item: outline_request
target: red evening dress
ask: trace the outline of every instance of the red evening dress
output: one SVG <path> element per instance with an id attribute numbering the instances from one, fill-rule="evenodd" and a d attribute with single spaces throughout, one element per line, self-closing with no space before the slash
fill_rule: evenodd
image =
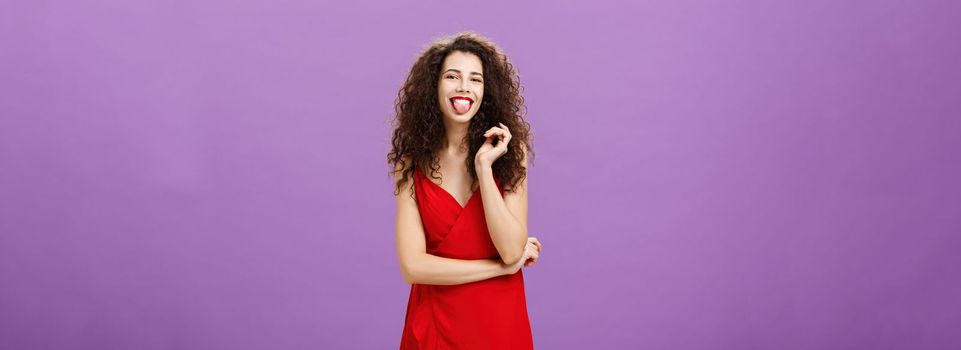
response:
<path id="1" fill-rule="evenodd" d="M 523 275 L 522 270 L 517 273 L 459 285 L 435 285 L 413 284 L 410 292 L 400 349 L 533 349 L 533 342 L 526 304 Z M 492 241 L 487 227 L 480 190 L 476 189 L 463 208 L 446 190 L 432 182 L 418 168 L 414 173 L 415 194 L 425 233 L 427 254 L 456 259 L 501 259 Z M 499 181 L 495 182 L 503 195 Z"/>

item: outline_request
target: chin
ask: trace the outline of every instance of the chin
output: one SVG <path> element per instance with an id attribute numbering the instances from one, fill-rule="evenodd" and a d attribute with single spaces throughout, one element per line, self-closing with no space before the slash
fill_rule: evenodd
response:
<path id="1" fill-rule="evenodd" d="M 463 115 L 453 114 L 447 114 L 446 118 L 447 117 L 450 120 L 454 122 L 461 123 L 466 123 L 470 121 L 476 113 L 468 113 Z"/>

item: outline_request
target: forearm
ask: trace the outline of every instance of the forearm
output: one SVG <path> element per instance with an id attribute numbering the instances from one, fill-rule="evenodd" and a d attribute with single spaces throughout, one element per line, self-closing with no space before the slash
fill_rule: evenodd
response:
<path id="1" fill-rule="evenodd" d="M 454 285 L 484 280 L 502 275 L 509 274 L 509 267 L 498 260 L 490 259 L 466 260 L 447 258 L 424 253 L 412 258 L 404 268 L 404 277 L 406 282 L 411 284 Z"/>
<path id="2" fill-rule="evenodd" d="M 503 261 L 507 264 L 512 264 L 521 257 L 528 238 L 528 234 L 526 229 L 509 210 L 494 180 L 490 166 L 482 166 L 476 170 L 478 175 L 486 222 L 491 238 Z"/>

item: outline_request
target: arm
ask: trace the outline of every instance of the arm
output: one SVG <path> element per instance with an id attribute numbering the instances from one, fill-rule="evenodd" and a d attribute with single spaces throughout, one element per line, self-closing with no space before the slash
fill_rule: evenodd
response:
<path id="1" fill-rule="evenodd" d="M 475 164 L 479 180 L 486 221 L 492 240 L 504 263 L 511 265 L 521 259 L 528 240 L 527 217 L 528 207 L 527 178 L 522 179 L 514 192 L 505 192 L 503 196 L 497 188 L 492 173 L 491 164 Z M 526 149 L 523 153 L 522 165 L 527 169 Z"/>
<path id="2" fill-rule="evenodd" d="M 416 202 L 410 196 L 411 192 L 408 181 L 403 186 L 397 199 L 396 239 L 398 260 L 405 282 L 412 284 L 451 285 L 461 284 L 483 280 L 502 275 L 513 274 L 520 268 L 520 264 L 508 265 L 493 259 L 463 260 L 440 257 L 426 253 L 426 244 L 425 233 Z"/>

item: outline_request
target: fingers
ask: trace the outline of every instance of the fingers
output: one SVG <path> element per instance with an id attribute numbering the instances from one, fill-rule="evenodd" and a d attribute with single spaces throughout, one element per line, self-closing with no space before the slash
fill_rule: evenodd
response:
<path id="1" fill-rule="evenodd" d="M 529 256 L 526 260 L 523 266 L 525 267 L 530 266 L 535 264 L 539 258 L 539 253 L 542 248 L 540 242 L 534 237 L 528 237 L 528 243 L 525 248 L 527 251 Z"/>
<path id="2" fill-rule="evenodd" d="M 485 140 L 484 145 L 487 146 L 492 146 L 492 139 L 485 134 L 486 139 Z"/>
<path id="3" fill-rule="evenodd" d="M 534 237 L 529 237 L 528 240 L 528 242 L 534 244 L 536 247 L 538 252 L 540 252 L 542 250 L 542 246 L 538 239 Z"/>
<path id="4" fill-rule="evenodd" d="M 506 134 L 502 129 L 495 127 L 490 129 L 484 133 L 484 137 L 489 138 L 493 136 L 499 136 L 501 140 L 505 140 L 507 138 Z"/>
<path id="5" fill-rule="evenodd" d="M 498 123 L 499 127 L 493 127 L 484 133 L 484 137 L 489 138 L 493 135 L 498 135 L 502 141 L 496 147 L 500 147 L 503 145 L 505 149 L 507 144 L 508 144 L 512 137 L 506 125 L 502 123 Z"/>
<path id="6" fill-rule="evenodd" d="M 535 264 L 539 258 L 539 253 L 538 255 L 536 251 L 525 261 L 524 266 L 530 266 Z"/>
<path id="7" fill-rule="evenodd" d="M 507 127 L 507 126 L 502 123 L 497 123 L 501 126 L 500 127 L 503 132 L 503 137 L 502 141 L 506 149 L 506 145 L 508 144 L 512 137 L 512 135 L 509 131 Z"/>

